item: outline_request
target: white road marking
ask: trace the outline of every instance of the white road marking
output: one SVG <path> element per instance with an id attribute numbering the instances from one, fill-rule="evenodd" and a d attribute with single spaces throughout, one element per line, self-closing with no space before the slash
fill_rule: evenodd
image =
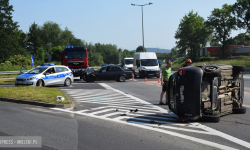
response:
<path id="1" fill-rule="evenodd" d="M 110 94 L 116 92 L 114 93 L 119 93 L 125 97 L 130 98 L 136 102 L 140 103 L 142 105 L 151 106 L 148 108 L 155 109 L 155 110 L 148 110 L 147 112 L 145 106 L 136 106 L 131 103 L 122 101 L 120 102 L 114 101 L 109 104 L 107 102 L 109 101 L 91 101 L 91 103 L 108 104 L 106 107 L 102 107 L 104 110 L 97 111 L 100 109 L 97 109 L 96 113 L 91 110 L 76 111 L 71 111 L 73 113 L 106 120 L 113 121 L 147 129 L 167 134 L 175 136 L 196 142 L 206 145 L 221 149 L 234 149 L 234 148 L 223 145 L 205 140 L 189 136 L 184 134 L 177 133 L 170 131 L 165 130 L 167 129 L 171 129 L 179 131 L 191 132 L 205 134 L 213 136 L 218 136 L 245 147 L 250 148 L 250 143 L 221 132 L 200 124 L 198 123 L 192 123 L 186 124 L 171 122 L 177 116 L 170 111 L 166 110 L 162 108 L 151 104 L 141 99 L 125 93 L 121 91 L 115 89 L 104 83 L 98 83 L 108 90 L 97 90 L 97 92 L 92 90 L 80 90 L 72 92 L 68 90 L 68 93 L 79 95 L 75 93 L 80 93 L 84 91 L 89 94 L 97 93 L 101 94 L 99 97 L 102 98 L 102 94 L 104 93 L 106 92 Z M 152 119 L 159 124 L 168 124 L 166 125 L 162 125 L 157 128 L 159 126 L 149 123 Z M 135 113 L 130 113 L 128 110 L 131 108 L 140 110 Z M 91 97 L 84 97 L 82 102 L 89 102 L 90 100 L 87 100 Z M 53 108 L 53 109 L 66 112 L 70 112 L 70 111 L 58 108 Z M 117 115 L 126 113 L 127 111 L 127 116 L 114 116 Z M 163 115 L 156 115 L 156 110 L 160 113 L 166 113 Z M 115 112 L 116 107 L 120 111 Z M 106 118 L 112 116 L 116 118 Z M 182 128 L 175 127 L 180 125 Z M 161 117 L 159 116 L 166 116 L 166 118 Z M 112 90 L 112 92 L 108 91 Z M 103 115 L 100 113 L 104 113 Z M 199 129 L 201 130 L 194 130 Z M 152 114 L 152 116 L 149 115 Z"/>
<path id="2" fill-rule="evenodd" d="M 237 150 L 234 148 L 230 147 L 216 143 L 204 140 L 203 140 L 199 138 L 192 137 L 187 135 L 181 134 L 174 132 L 152 127 L 139 124 L 131 123 L 123 121 L 116 119 L 106 118 L 102 116 L 98 116 L 89 114 L 79 113 L 82 115 L 91 117 L 101 119 L 117 122 L 125 124 L 142 128 L 155 131 L 162 133 L 168 134 L 174 136 L 189 140 L 195 142 L 203 144 L 209 146 L 221 149 L 233 150 Z M 68 112 L 63 109 L 59 108 L 50 108 L 52 109 L 62 111 Z M 71 113 L 74 113 L 74 111 L 71 111 Z"/>
<path id="3" fill-rule="evenodd" d="M 136 80 L 134 78 L 134 82 L 135 81 L 138 81 Z M 132 79 L 128 79 L 132 81 L 133 81 Z"/>

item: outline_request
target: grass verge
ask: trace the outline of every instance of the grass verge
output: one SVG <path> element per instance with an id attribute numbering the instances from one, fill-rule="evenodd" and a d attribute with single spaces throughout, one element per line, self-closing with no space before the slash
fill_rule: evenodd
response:
<path id="1" fill-rule="evenodd" d="M 0 74 L 0 79 L 3 78 L 15 78 L 20 75 L 18 74 Z"/>
<path id="2" fill-rule="evenodd" d="M 15 79 L 0 79 L 0 84 L 7 84 L 5 85 L 11 84 L 15 84 Z"/>
<path id="3" fill-rule="evenodd" d="M 56 104 L 70 104 L 70 102 L 66 96 L 65 97 L 64 93 L 57 88 L 43 87 L 0 87 L 0 92 L 1 98 L 5 98 L 21 100 L 33 101 L 40 102 Z M 62 96 L 66 99 L 62 102 L 60 101 L 57 101 L 56 96 Z"/>

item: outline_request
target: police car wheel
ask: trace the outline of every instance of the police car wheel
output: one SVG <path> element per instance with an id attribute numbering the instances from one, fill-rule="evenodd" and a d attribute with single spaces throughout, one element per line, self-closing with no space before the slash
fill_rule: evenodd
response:
<path id="1" fill-rule="evenodd" d="M 38 80 L 37 85 L 38 86 L 42 87 L 43 85 L 43 84 L 42 80 Z"/>
<path id="2" fill-rule="evenodd" d="M 66 86 L 70 86 L 71 85 L 71 81 L 68 77 L 65 81 L 64 85 Z"/>

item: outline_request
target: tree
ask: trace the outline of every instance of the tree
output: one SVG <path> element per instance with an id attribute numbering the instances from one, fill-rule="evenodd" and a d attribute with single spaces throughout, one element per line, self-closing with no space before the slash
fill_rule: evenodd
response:
<path id="1" fill-rule="evenodd" d="M 212 11 L 212 13 L 208 18 L 207 22 L 206 23 L 212 30 L 213 28 L 213 37 L 215 40 L 220 42 L 221 44 L 217 54 L 219 55 L 219 57 L 223 59 L 226 58 L 227 51 L 226 50 L 228 49 L 229 43 L 232 40 L 229 40 L 230 34 L 232 30 L 236 29 L 236 20 L 235 16 L 232 16 L 232 5 L 224 4 L 222 7 L 222 9 L 216 8 Z"/>
<path id="2" fill-rule="evenodd" d="M 24 52 L 24 48 L 21 44 L 20 46 L 20 41 L 22 41 L 23 40 L 22 31 L 18 30 L 18 23 L 13 21 L 12 18 L 13 6 L 9 4 L 9 0 L 1 0 L 0 3 L 0 42 L 0 54 L 1 52 L 0 58 L 0 62 L 3 62 L 8 59 L 10 55 L 14 55 L 19 53 L 23 53 Z"/>
<path id="3" fill-rule="evenodd" d="M 216 38 L 215 40 L 213 34 L 210 34 L 208 38 L 208 40 L 210 47 L 215 46 L 219 46 L 220 45 L 218 41 L 216 41 Z"/>
<path id="4" fill-rule="evenodd" d="M 169 53 L 170 56 L 176 58 L 178 53 L 177 48 L 178 47 L 174 47 L 170 50 L 172 51 Z"/>
<path id="5" fill-rule="evenodd" d="M 204 23 L 204 19 L 196 13 L 195 13 L 192 11 L 183 17 L 183 18 L 180 22 L 179 26 L 175 34 L 175 39 L 179 40 L 177 41 L 176 42 L 177 46 L 175 46 L 179 49 L 179 53 L 181 54 L 185 54 L 186 52 L 186 50 L 190 49 L 189 53 L 192 60 L 195 61 L 199 51 L 201 47 L 201 45 L 206 45 L 207 41 L 208 41 L 208 37 L 211 33 L 211 31 L 206 27 Z"/>
<path id="6" fill-rule="evenodd" d="M 136 48 L 136 52 L 146 52 L 145 46 L 143 49 L 143 46 L 139 46 Z"/>
<path id="7" fill-rule="evenodd" d="M 90 60 L 90 64 L 88 65 L 92 66 L 96 66 L 100 65 L 104 63 L 103 60 L 103 58 L 101 54 L 99 53 L 94 53 L 93 55 L 92 53 L 92 58 Z M 95 63 L 96 60 L 97 63 Z"/>
<path id="8" fill-rule="evenodd" d="M 41 29 L 35 22 L 30 26 L 29 31 L 27 35 L 26 46 L 27 46 L 26 49 L 33 55 L 38 55 L 38 49 L 43 46 L 43 42 L 41 38 L 41 33 L 42 35 Z"/>
<path id="9" fill-rule="evenodd" d="M 237 0 L 237 2 L 233 5 L 232 9 L 234 10 L 232 11 L 235 16 L 236 14 L 237 20 L 237 26 L 240 28 L 246 29 L 246 30 L 249 36 L 250 34 L 250 1 L 248 0 Z"/>
<path id="10" fill-rule="evenodd" d="M 239 34 L 233 38 L 232 37 L 232 41 L 228 44 L 231 45 L 239 45 L 250 46 L 250 38 L 247 34 L 243 33 L 241 33 Z"/>

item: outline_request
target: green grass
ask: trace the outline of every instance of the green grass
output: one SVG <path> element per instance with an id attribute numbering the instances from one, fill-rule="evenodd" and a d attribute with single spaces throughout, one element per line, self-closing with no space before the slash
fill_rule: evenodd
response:
<path id="1" fill-rule="evenodd" d="M 20 71 L 21 67 L 20 65 L 17 65 L 13 66 L 0 66 L 0 71 Z M 30 66 L 26 66 L 25 65 L 26 69 L 30 70 L 32 67 Z"/>
<path id="2" fill-rule="evenodd" d="M 20 75 L 18 74 L 0 74 L 0 79 L 3 78 L 15 78 Z"/>
<path id="3" fill-rule="evenodd" d="M 15 84 L 15 79 L 0 79 L 0 84 Z"/>
<path id="4" fill-rule="evenodd" d="M 20 100 L 24 100 L 40 102 L 56 104 L 70 104 L 70 102 L 66 96 L 65 97 L 64 93 L 57 88 L 45 87 L 0 87 L 0 97 L 3 98 L 15 99 Z M 56 96 L 62 96 L 65 98 L 64 102 L 58 101 L 57 102 Z"/>

